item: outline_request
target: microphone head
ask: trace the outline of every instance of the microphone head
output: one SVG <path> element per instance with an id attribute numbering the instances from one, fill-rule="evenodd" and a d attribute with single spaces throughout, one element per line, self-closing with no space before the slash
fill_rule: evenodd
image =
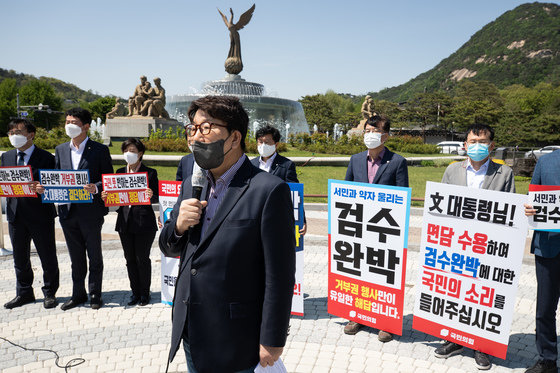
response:
<path id="1" fill-rule="evenodd" d="M 200 167 L 196 162 L 194 162 L 193 167 L 193 172 L 191 180 L 193 188 L 194 187 L 203 187 L 206 181 L 206 177 L 203 171 Z"/>

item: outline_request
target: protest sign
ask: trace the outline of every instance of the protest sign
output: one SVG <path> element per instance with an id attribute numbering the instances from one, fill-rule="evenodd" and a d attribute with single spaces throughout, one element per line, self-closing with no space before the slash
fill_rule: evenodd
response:
<path id="1" fill-rule="evenodd" d="M 413 321 L 413 329 L 504 359 L 506 354 L 528 227 L 523 205 L 527 197 L 523 195 L 431 182 L 427 182 L 426 189 L 421 244 L 419 256 L 419 267 Z"/>
<path id="2" fill-rule="evenodd" d="M 165 304 L 172 305 L 176 279 L 177 279 L 180 259 L 179 257 L 168 257 L 161 253 L 161 302 Z M 159 202 L 160 220 L 163 224 L 168 220 L 179 195 L 181 190 L 181 181 L 167 181 L 159 180 Z"/>
<path id="3" fill-rule="evenodd" d="M 531 184 L 530 183 L 527 203 L 533 206 L 537 213 L 533 216 L 529 217 L 529 225 L 531 229 L 556 232 L 560 232 L 560 186 L 539 185 Z"/>
<path id="4" fill-rule="evenodd" d="M 150 205 L 151 203 L 146 191 L 149 186 L 147 172 L 141 172 L 137 173 L 129 173 L 107 174 L 102 174 L 103 190 L 107 192 L 107 197 L 105 201 L 105 206 L 117 206 L 140 205 Z"/>
<path id="5" fill-rule="evenodd" d="M 298 231 L 304 226 L 304 213 L 303 209 L 304 205 L 303 197 L 304 193 L 304 186 L 300 183 L 288 183 L 291 190 L 291 194 L 293 206 L 295 225 L 296 249 L 296 266 L 294 292 L 292 300 L 292 307 L 291 314 L 293 315 L 304 316 L 303 291 L 304 253 L 304 240 Z"/>
<path id="6" fill-rule="evenodd" d="M 39 170 L 40 174 L 40 184 L 45 187 L 45 191 L 42 195 L 42 203 L 92 203 L 93 198 L 92 194 L 83 188 L 89 183 L 89 170 Z"/>
<path id="7" fill-rule="evenodd" d="M 403 308 L 411 189 L 407 188 L 333 180 L 329 180 L 329 232 L 328 313 L 396 334 L 402 335 Z"/>
<path id="8" fill-rule="evenodd" d="M 15 166 L 11 167 L 0 167 L 0 197 L 32 197 L 37 198 L 37 194 L 32 191 L 29 184 L 34 181 L 33 180 L 32 170 L 30 166 Z"/>

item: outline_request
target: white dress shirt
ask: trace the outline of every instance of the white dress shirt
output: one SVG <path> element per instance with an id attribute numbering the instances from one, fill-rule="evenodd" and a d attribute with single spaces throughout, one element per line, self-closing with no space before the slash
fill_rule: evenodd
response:
<path id="1" fill-rule="evenodd" d="M 468 164 L 466 172 L 467 172 L 467 185 L 468 187 L 480 189 L 484 181 L 484 178 L 487 172 L 490 160 L 490 157 L 478 170 L 474 170 L 471 164 L 470 157 L 468 160 Z"/>
<path id="2" fill-rule="evenodd" d="M 85 139 L 82 143 L 81 142 L 77 148 L 74 146 L 73 141 L 70 141 L 69 144 L 71 151 L 71 155 L 72 165 L 74 170 L 77 170 L 87 142 L 89 138 L 87 135 Z"/>
<path id="3" fill-rule="evenodd" d="M 277 154 L 277 152 L 275 152 L 270 158 L 265 161 L 263 161 L 262 157 L 259 157 L 259 168 L 267 172 L 271 172 L 270 171 L 273 161 L 275 158 Z"/>

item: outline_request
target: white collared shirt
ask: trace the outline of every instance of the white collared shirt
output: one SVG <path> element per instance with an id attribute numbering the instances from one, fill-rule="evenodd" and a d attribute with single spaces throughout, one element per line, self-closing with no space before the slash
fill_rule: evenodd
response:
<path id="1" fill-rule="evenodd" d="M 470 158 L 469 157 L 466 171 L 467 173 L 467 186 L 473 188 L 481 189 L 486 174 L 489 166 L 490 158 L 478 169 L 480 170 L 474 170 L 471 164 Z"/>
<path id="2" fill-rule="evenodd" d="M 277 154 L 277 152 L 275 152 L 270 158 L 265 161 L 263 161 L 262 157 L 259 157 L 259 168 L 267 172 L 271 172 L 270 171 L 273 161 L 275 158 Z"/>
<path id="3" fill-rule="evenodd" d="M 81 143 L 79 144 L 78 148 L 75 147 L 72 140 L 69 142 L 70 150 L 71 148 L 71 153 L 72 169 L 77 170 L 87 142 L 89 138 L 89 137 L 86 136 L 85 140 Z"/>
<path id="4" fill-rule="evenodd" d="M 16 161 L 16 165 L 19 158 L 19 153 L 22 152 L 24 153 L 24 165 L 28 165 L 29 160 L 35 148 L 35 146 L 33 143 L 29 148 L 24 151 L 18 150 L 20 149 L 15 149 L 17 150 Z"/>

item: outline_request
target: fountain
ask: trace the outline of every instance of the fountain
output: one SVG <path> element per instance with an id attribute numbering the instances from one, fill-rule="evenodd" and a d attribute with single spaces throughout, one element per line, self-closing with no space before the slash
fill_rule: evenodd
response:
<path id="1" fill-rule="evenodd" d="M 166 112 L 175 113 L 175 120 L 181 115 L 186 116 L 188 108 L 192 101 L 207 95 L 230 95 L 239 97 L 249 115 L 250 128 L 257 128 L 268 124 L 278 129 L 281 134 L 281 141 L 285 141 L 288 128 L 290 133 L 309 133 L 309 127 L 301 104 L 296 101 L 266 95 L 264 85 L 253 82 L 248 82 L 239 75 L 243 67 L 241 59 L 240 40 L 238 31 L 250 22 L 255 7 L 254 5 L 241 16 L 237 24 L 233 24 L 233 11 L 229 9 L 232 15 L 229 20 L 220 12 L 230 32 L 230 50 L 225 63 L 225 67 L 227 74 L 223 79 L 206 82 L 199 93 L 167 96 Z"/>

